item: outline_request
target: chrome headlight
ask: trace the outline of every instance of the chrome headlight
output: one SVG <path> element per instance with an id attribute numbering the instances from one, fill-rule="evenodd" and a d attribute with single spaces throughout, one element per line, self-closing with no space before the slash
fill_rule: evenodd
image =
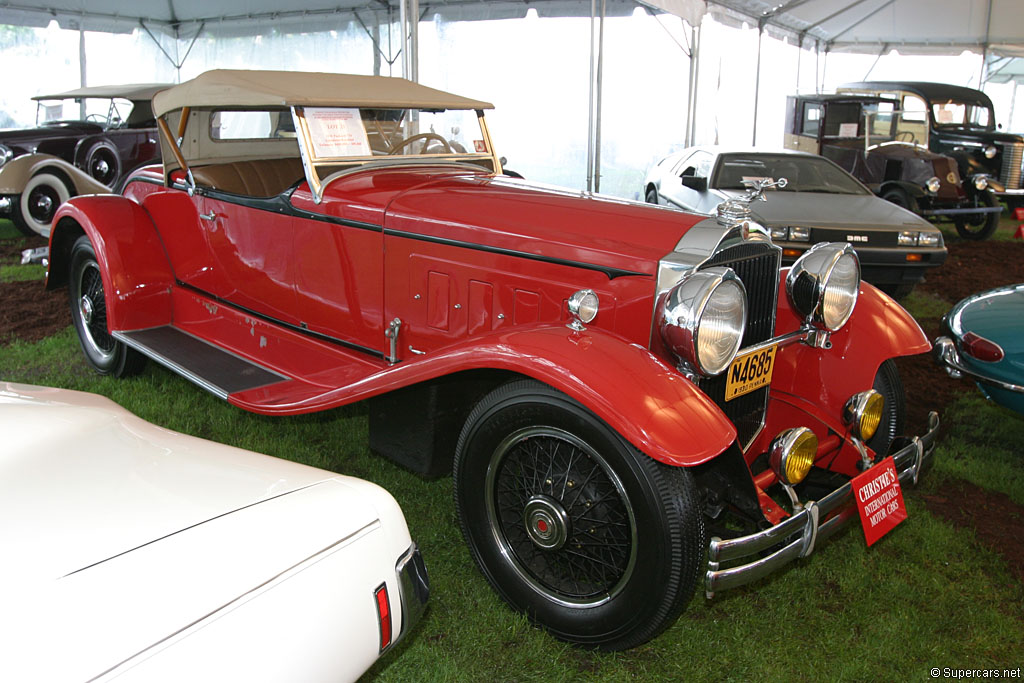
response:
<path id="1" fill-rule="evenodd" d="M 728 368 L 739 349 L 745 331 L 747 302 L 745 289 L 742 282 L 730 268 L 714 267 L 687 275 L 669 292 L 663 306 L 659 322 L 662 337 L 667 347 L 682 360 L 688 363 L 701 374 L 711 376 L 719 374 Z"/>
<path id="2" fill-rule="evenodd" d="M 938 193 L 941 187 L 941 181 L 938 177 L 934 176 L 926 180 L 926 187 L 929 192 L 933 194 Z"/>
<path id="3" fill-rule="evenodd" d="M 13 154 L 12 150 L 8 147 L 4 145 L 0 144 L 0 168 L 8 161 L 12 158 Z"/>
<path id="4" fill-rule="evenodd" d="M 786 280 L 787 295 L 792 306 L 808 322 L 832 331 L 838 330 L 847 322 L 855 307 L 860 285 L 860 270 L 859 261 L 852 247 L 846 243 L 819 243 L 809 250 L 795 262 Z"/>
<path id="5" fill-rule="evenodd" d="M 585 323 L 590 323 L 597 315 L 599 308 L 599 299 L 596 293 L 590 289 L 583 289 L 573 293 L 567 302 L 567 309 L 574 322 L 569 325 L 574 329 L 582 329 L 580 322 Z"/>
<path id="6" fill-rule="evenodd" d="M 979 174 L 974 176 L 973 180 L 975 188 L 979 191 L 985 190 L 988 186 L 988 177 L 981 174 Z"/>
<path id="7" fill-rule="evenodd" d="M 988 145 L 984 150 L 984 154 L 987 159 L 992 159 L 996 156 L 998 152 L 998 148 L 993 145 Z"/>

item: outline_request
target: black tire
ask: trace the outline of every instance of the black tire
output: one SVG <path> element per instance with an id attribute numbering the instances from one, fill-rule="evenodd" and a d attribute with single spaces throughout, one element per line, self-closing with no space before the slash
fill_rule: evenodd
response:
<path id="1" fill-rule="evenodd" d="M 882 193 L 882 198 L 910 211 L 916 214 L 919 214 L 919 207 L 916 199 L 909 194 L 906 190 L 897 187 L 889 189 Z"/>
<path id="2" fill-rule="evenodd" d="M 52 220 L 59 206 L 74 194 L 59 177 L 48 173 L 39 173 L 28 180 L 22 193 L 12 207 L 12 221 L 19 230 L 29 236 L 36 235 L 48 237 L 50 232 Z"/>
<path id="3" fill-rule="evenodd" d="M 872 387 L 881 394 L 886 402 L 883 415 L 875 435 L 866 443 L 876 454 L 887 455 L 890 446 L 895 438 L 904 434 L 906 417 L 906 405 L 904 389 L 895 362 L 891 359 L 883 362 L 876 374 Z"/>
<path id="4" fill-rule="evenodd" d="M 645 197 L 645 202 L 653 204 L 659 204 L 658 193 L 654 187 L 651 187 L 646 190 Z"/>
<path id="5" fill-rule="evenodd" d="M 1000 220 L 1001 212 L 989 212 L 954 218 L 954 224 L 958 234 L 961 238 L 969 240 L 983 240 L 988 238 L 997 230 Z M 1000 206 L 998 199 L 990 192 L 986 191 L 975 196 L 975 205 L 990 208 Z"/>
<path id="6" fill-rule="evenodd" d="M 68 286 L 71 315 L 83 351 L 89 364 L 100 374 L 123 377 L 138 373 L 144 367 L 145 357 L 110 335 L 107 325 L 106 304 L 101 274 L 93 246 L 87 236 L 80 236 L 71 249 Z"/>
<path id="7" fill-rule="evenodd" d="M 85 158 L 85 172 L 98 182 L 112 188 L 120 175 L 121 164 L 116 148 L 108 142 L 97 142 L 89 150 Z"/>
<path id="8" fill-rule="evenodd" d="M 561 640 L 606 650 L 626 649 L 647 642 L 672 624 L 690 599 L 698 580 L 707 541 L 694 480 L 687 469 L 664 465 L 639 452 L 575 400 L 541 383 L 526 379 L 503 385 L 484 397 L 471 412 L 459 438 L 453 469 L 456 507 L 463 533 L 480 569 L 504 601 Z"/>

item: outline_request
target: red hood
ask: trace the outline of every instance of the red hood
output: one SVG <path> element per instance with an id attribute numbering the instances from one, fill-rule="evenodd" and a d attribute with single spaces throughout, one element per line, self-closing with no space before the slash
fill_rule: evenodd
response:
<path id="1" fill-rule="evenodd" d="M 405 169 L 369 170 L 336 180 L 328 187 L 324 204 L 318 210 L 332 215 L 382 225 L 388 230 L 535 254 L 550 258 L 582 262 L 639 273 L 654 274 L 657 262 L 674 249 L 685 231 L 704 217 L 605 197 L 588 196 L 583 193 L 537 185 L 520 180 L 441 168 Z M 305 203 L 298 192 L 292 202 Z"/>

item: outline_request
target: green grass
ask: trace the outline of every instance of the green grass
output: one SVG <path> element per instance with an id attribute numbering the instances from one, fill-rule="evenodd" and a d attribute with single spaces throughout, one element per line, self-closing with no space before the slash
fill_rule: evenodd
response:
<path id="1" fill-rule="evenodd" d="M 330 412 L 291 418 L 270 418 L 241 412 L 153 363 L 139 376 L 121 381 L 97 376 L 86 366 L 71 327 L 60 334 L 34 344 L 16 343 L 0 348 L 0 377 L 6 380 L 58 386 L 104 394 L 150 422 L 183 432 L 368 479 L 389 489 L 404 507 L 412 535 L 422 546 L 433 585 L 432 605 L 417 631 L 366 675 L 369 680 L 395 681 L 705 680 L 927 679 L 931 666 L 1014 667 L 1024 661 L 1024 591 L 997 556 L 978 545 L 971 535 L 931 516 L 913 490 L 907 492 L 910 519 L 869 550 L 855 525 L 779 575 L 708 601 L 698 594 L 675 626 L 650 643 L 625 653 L 605 654 L 576 649 L 556 641 L 506 608 L 476 569 L 459 533 L 452 502 L 450 478 L 426 481 L 368 452 L 366 411 L 361 404 Z M 951 429 L 940 446 L 933 478 L 958 475 L 1024 502 L 1021 462 L 1013 459 L 1014 444 L 1024 443 L 1024 420 L 982 400 L 964 400 L 946 417 Z"/>
<path id="2" fill-rule="evenodd" d="M 431 607 L 414 633 L 366 674 L 367 681 L 497 681 L 880 680 L 928 680 L 931 667 L 1019 667 L 1024 661 L 1024 590 L 999 556 L 978 545 L 972 534 L 930 515 L 917 491 L 906 491 L 909 519 L 870 549 L 855 525 L 779 574 L 707 601 L 699 592 L 676 624 L 656 640 L 627 652 L 606 654 L 578 649 L 556 641 L 504 606 L 477 570 L 462 539 L 454 513 L 450 477 L 428 482 L 368 452 L 367 417 L 363 404 L 324 413 L 288 418 L 270 418 L 242 412 L 151 362 L 140 376 L 122 380 L 99 377 L 87 367 L 71 327 L 35 344 L 17 342 L 0 347 L 0 379 L 90 391 L 107 396 L 148 421 L 175 430 L 374 481 L 391 491 L 403 507 L 413 536 L 422 547 L 432 582 Z M 939 445 L 935 467 L 921 484 L 924 492 L 936 492 L 943 477 L 960 477 L 1024 503 L 1024 465 L 1017 450 L 1024 441 L 1024 419 L 984 400 L 980 395 L 962 398 L 942 417 L 949 428 Z M 913 304 L 929 312 L 939 303 L 925 300 Z"/>

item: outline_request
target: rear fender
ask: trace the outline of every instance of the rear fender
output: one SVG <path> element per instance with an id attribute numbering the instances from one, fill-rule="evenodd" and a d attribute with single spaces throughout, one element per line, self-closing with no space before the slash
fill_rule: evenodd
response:
<path id="1" fill-rule="evenodd" d="M 55 216 L 50 238 L 50 262 L 46 287 L 51 290 L 68 284 L 71 248 L 81 234 L 88 236 L 95 250 L 105 290 L 109 331 L 140 329 L 170 324 L 172 311 L 170 291 L 175 279 L 164 249 L 149 215 L 139 204 L 118 195 L 95 195 L 73 198 L 61 206 Z"/>
<path id="2" fill-rule="evenodd" d="M 872 387 L 875 375 L 886 359 L 928 352 L 931 346 L 923 331 L 909 313 L 891 298 L 868 283 L 862 282 L 858 299 L 853 315 L 844 327 L 831 335 L 831 349 L 819 349 L 803 344 L 794 344 L 779 348 L 772 383 L 772 392 L 783 392 L 791 395 L 808 410 L 839 431 L 843 431 L 841 413 L 847 399 L 854 394 Z M 790 306 L 786 294 L 781 294 L 776 328 L 781 334 L 799 328 L 799 318 Z M 779 291 L 785 292 L 784 278 Z"/>

